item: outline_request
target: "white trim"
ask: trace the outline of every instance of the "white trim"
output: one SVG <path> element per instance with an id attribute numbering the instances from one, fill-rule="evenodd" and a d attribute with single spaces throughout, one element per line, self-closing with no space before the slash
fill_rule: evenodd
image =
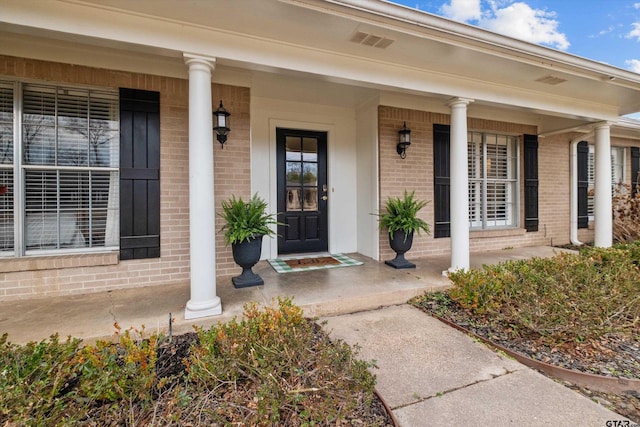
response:
<path id="1" fill-rule="evenodd" d="M 460 77 L 447 72 L 440 72 L 338 52 L 318 49 L 308 46 L 184 22 L 80 2 L 57 1 L 54 8 L 47 2 L 30 2 L 27 7 L 19 0 L 4 0 L 2 21 L 10 24 L 54 31 L 79 40 L 85 35 L 93 44 L 98 40 L 110 47 L 116 45 L 135 51 L 144 47 L 160 56 L 173 57 L 184 51 L 195 52 L 206 57 L 215 57 L 229 65 L 269 71 L 288 70 L 319 75 L 357 85 L 401 88 L 410 91 L 448 95 L 454 93 L 468 98 L 544 112 L 556 112 L 575 117 L 591 117 L 598 120 L 618 120 L 619 101 L 603 102 L 586 101 L 577 96 L 560 96 L 550 91 L 544 92 L 483 81 L 472 77 Z M 597 80 L 618 73 L 616 80 L 607 84 L 628 85 L 633 89 L 640 89 L 640 79 L 631 80 L 635 73 L 623 73 L 617 69 L 585 60 L 580 61 L 595 67 L 590 69 L 573 64 L 569 55 L 561 54 L 557 62 L 546 57 L 553 51 L 545 49 L 529 59 L 531 65 L 543 68 L 563 67 L 565 61 L 569 66 L 565 71 L 588 79 Z M 435 27 L 426 33 L 414 21 L 409 27 L 414 37 L 429 38 L 459 45 L 480 52 L 485 48 L 502 43 L 504 48 L 512 40 L 487 31 L 487 40 L 464 37 L 457 41 L 454 31 L 465 31 L 445 19 L 451 29 Z M 503 54 L 508 60 L 522 62 L 519 51 Z M 325 13 L 332 13 L 329 1 L 317 1 Z M 364 19 L 371 21 L 375 15 L 367 2 Z M 415 11 L 409 16 L 430 21 L 430 16 Z M 396 16 L 393 21 L 376 24 L 394 27 L 399 23 Z M 349 13 L 349 19 L 356 19 Z M 600 75 L 596 68 L 602 68 Z"/>

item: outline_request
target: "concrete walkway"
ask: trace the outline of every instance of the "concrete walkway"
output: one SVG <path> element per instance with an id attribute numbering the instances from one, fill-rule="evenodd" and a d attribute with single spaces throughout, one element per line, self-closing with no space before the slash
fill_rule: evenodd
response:
<path id="1" fill-rule="evenodd" d="M 625 418 L 509 358 L 499 355 L 461 332 L 454 330 L 416 308 L 405 304 L 369 311 L 326 318 L 325 328 L 333 339 L 341 339 L 350 344 L 360 346 L 359 357 L 364 360 L 376 360 L 377 369 L 372 369 L 377 378 L 377 388 L 402 426 L 582 426 L 605 427 L 610 420 L 625 420 Z"/>

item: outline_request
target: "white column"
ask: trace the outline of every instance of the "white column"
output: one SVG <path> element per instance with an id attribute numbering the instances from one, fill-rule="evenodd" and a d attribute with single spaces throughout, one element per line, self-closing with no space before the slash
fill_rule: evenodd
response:
<path id="1" fill-rule="evenodd" d="M 222 314 L 221 300 L 216 293 L 216 266 L 214 190 L 213 148 L 211 74 L 215 67 L 215 59 L 193 56 L 184 54 L 185 61 L 189 69 L 189 213 L 190 235 L 190 298 L 185 307 L 185 319 L 190 319 Z"/>
<path id="2" fill-rule="evenodd" d="M 455 98 L 447 104 L 451 109 L 450 158 L 450 192 L 451 266 L 448 271 L 454 271 L 462 269 L 469 269 L 470 264 L 469 257 L 469 213 L 468 190 L 468 161 L 467 106 L 473 100 L 460 98 Z"/>
<path id="3" fill-rule="evenodd" d="M 610 247 L 612 244 L 612 191 L 611 168 L 611 156 L 610 123 L 604 123 L 595 126 L 595 187 L 594 208 L 595 226 L 595 241 L 594 243 L 596 247 Z"/>

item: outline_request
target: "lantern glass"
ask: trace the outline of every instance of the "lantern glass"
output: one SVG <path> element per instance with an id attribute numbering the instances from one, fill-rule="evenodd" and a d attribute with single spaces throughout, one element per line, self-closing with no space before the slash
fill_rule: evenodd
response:
<path id="1" fill-rule="evenodd" d="M 226 118 L 224 115 L 224 114 L 217 113 L 216 115 L 217 119 L 217 127 L 226 127 Z"/>
<path id="2" fill-rule="evenodd" d="M 219 106 L 213 113 L 214 119 L 214 125 L 213 129 L 216 134 L 216 138 L 222 145 L 224 148 L 224 143 L 226 142 L 227 136 L 230 130 L 229 123 L 229 118 L 230 114 L 224 107 L 221 100 Z"/>
<path id="3" fill-rule="evenodd" d="M 399 132 L 399 142 L 405 144 L 410 144 L 410 138 L 411 130 L 406 127 L 406 121 L 403 125 L 403 127 Z"/>

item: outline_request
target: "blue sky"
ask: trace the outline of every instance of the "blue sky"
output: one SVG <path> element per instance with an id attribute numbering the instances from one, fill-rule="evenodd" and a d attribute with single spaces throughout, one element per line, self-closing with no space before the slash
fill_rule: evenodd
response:
<path id="1" fill-rule="evenodd" d="M 640 73 L 640 0 L 390 0 L 395 3 L 488 29 L 492 31 L 605 63 L 620 68 Z"/>

